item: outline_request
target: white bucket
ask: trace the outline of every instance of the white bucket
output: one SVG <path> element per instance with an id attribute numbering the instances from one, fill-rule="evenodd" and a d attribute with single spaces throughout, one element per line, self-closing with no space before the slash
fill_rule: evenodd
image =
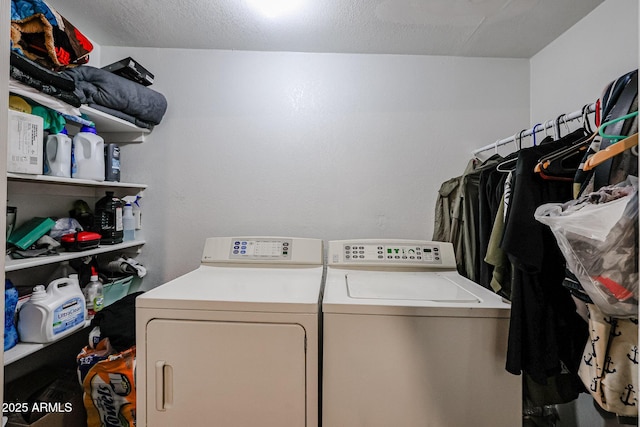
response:
<path id="1" fill-rule="evenodd" d="M 65 132 L 53 135 L 48 135 L 45 147 L 45 175 L 48 175 L 60 177 L 71 177 L 72 140 Z"/>
<path id="2" fill-rule="evenodd" d="M 72 168 L 72 178 L 88 179 L 99 181 L 104 181 L 105 177 L 104 144 L 104 139 L 95 133 L 95 128 L 83 126 L 73 139 L 73 154 L 74 158 Z"/>
<path id="3" fill-rule="evenodd" d="M 17 330 L 19 334 L 20 342 L 45 343 L 55 341 L 83 327 L 86 319 L 86 309 L 84 296 L 76 280 L 71 278 L 61 278 L 51 282 L 46 289 L 41 284 L 35 287 L 30 298 L 19 310 Z"/>

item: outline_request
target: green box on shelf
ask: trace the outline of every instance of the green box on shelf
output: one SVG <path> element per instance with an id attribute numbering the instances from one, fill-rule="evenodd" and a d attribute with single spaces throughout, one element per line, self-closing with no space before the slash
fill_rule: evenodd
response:
<path id="1" fill-rule="evenodd" d="M 127 276 L 116 278 L 111 279 L 103 284 L 104 302 L 105 307 L 117 301 L 127 295 L 128 295 L 130 287 L 134 277 L 133 275 L 127 275 Z"/>
<path id="2" fill-rule="evenodd" d="M 55 224 L 54 220 L 50 218 L 34 217 L 13 231 L 7 240 L 10 243 L 23 250 L 25 250 L 35 243 L 39 239 L 51 230 Z"/>

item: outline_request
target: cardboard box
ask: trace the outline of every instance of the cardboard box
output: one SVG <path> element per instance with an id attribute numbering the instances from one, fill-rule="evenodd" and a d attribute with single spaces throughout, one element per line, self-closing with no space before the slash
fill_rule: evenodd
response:
<path id="1" fill-rule="evenodd" d="M 22 377 L 6 385 L 5 390 L 5 408 L 10 410 L 3 414 L 9 418 L 6 427 L 85 427 L 87 423 L 86 412 L 83 402 L 82 389 L 77 379 L 77 374 L 75 370 L 61 370 L 53 368 L 41 368 Z"/>
<path id="2" fill-rule="evenodd" d="M 9 110 L 9 122 L 7 162 L 7 172 L 31 174 L 43 174 L 43 119 L 42 117 L 11 110 Z"/>
<path id="3" fill-rule="evenodd" d="M 20 414 L 13 414 L 8 417 L 8 421 L 5 427 L 86 427 L 87 423 L 86 415 L 81 394 L 76 394 L 69 399 L 69 403 L 72 409 L 70 412 L 50 412 L 32 423 L 26 422 Z"/>

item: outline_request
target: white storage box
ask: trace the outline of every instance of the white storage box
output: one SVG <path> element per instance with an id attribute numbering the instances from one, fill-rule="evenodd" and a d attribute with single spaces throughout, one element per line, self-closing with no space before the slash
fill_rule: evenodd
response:
<path id="1" fill-rule="evenodd" d="M 7 161 L 7 171 L 10 172 L 32 174 L 43 174 L 43 121 L 42 117 L 11 110 L 9 110 L 9 127 Z"/>

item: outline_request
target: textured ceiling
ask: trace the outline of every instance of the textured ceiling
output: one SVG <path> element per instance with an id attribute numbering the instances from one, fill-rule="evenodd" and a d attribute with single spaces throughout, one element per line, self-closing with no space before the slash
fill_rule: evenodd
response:
<path id="1" fill-rule="evenodd" d="M 298 10 L 280 18 L 267 18 L 251 8 L 246 0 L 50 0 L 51 5 L 98 44 L 105 46 L 122 46 L 236 50 L 440 55 L 530 58 L 600 4 L 604 0 L 305 0 Z"/>

